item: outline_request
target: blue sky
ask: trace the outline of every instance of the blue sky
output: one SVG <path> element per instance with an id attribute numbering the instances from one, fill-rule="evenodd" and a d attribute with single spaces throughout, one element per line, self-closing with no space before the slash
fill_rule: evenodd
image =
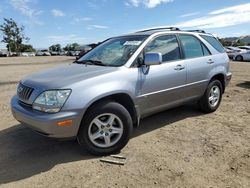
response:
<path id="1" fill-rule="evenodd" d="M 43 48 L 53 44 L 59 43 L 63 45 L 74 42 L 84 44 L 101 41 L 109 37 L 134 31 L 139 29 L 160 26 L 178 26 L 181 28 L 200 28 L 212 33 L 216 34 L 220 37 L 234 36 L 238 36 L 250 34 L 250 4 L 249 0 L 161 0 L 70 0 L 1 0 L 0 7 L 0 24 L 4 18 L 12 18 L 20 24 L 25 25 L 25 33 L 30 39 L 29 43 L 38 48 Z M 1 43 L 0 48 L 5 47 L 5 44 Z"/>

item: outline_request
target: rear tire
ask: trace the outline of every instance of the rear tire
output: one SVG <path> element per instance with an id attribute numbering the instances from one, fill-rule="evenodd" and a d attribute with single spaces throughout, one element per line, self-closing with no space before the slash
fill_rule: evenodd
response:
<path id="1" fill-rule="evenodd" d="M 102 102 L 96 104 L 89 109 L 83 119 L 77 137 L 79 143 L 82 148 L 92 154 L 97 155 L 106 155 L 119 152 L 128 142 L 132 132 L 133 126 L 132 119 L 129 113 L 124 106 L 118 103 L 110 101 Z"/>
<path id="2" fill-rule="evenodd" d="M 209 113 L 216 111 L 220 104 L 222 97 L 222 85 L 220 81 L 218 80 L 212 80 L 209 84 L 204 94 L 199 101 L 199 105 L 200 109 L 204 112 Z"/>
<path id="3" fill-rule="evenodd" d="M 235 60 L 238 61 L 243 61 L 243 57 L 241 55 L 237 55 L 239 56 L 236 56 Z"/>

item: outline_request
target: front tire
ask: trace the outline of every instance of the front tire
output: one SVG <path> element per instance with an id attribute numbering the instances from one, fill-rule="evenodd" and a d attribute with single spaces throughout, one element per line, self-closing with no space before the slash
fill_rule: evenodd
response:
<path id="1" fill-rule="evenodd" d="M 222 85 L 220 81 L 218 80 L 214 80 L 210 82 L 204 94 L 200 100 L 199 103 L 200 108 L 203 112 L 210 113 L 216 111 L 220 104 L 222 97 Z"/>
<path id="2" fill-rule="evenodd" d="M 133 129 L 133 125 L 131 117 L 129 113 L 124 106 L 118 103 L 110 101 L 102 102 L 96 104 L 90 108 L 84 117 L 81 124 L 77 137 L 79 143 L 82 148 L 86 150 L 90 153 L 96 155 L 106 155 L 119 152 L 128 142 Z"/>

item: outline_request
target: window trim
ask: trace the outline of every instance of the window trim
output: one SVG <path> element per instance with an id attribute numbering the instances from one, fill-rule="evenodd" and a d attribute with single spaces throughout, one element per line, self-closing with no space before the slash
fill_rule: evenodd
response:
<path id="1" fill-rule="evenodd" d="M 205 44 L 201 41 L 200 40 L 203 52 L 203 54 L 204 56 L 202 57 L 211 56 L 212 54 Z M 204 48 L 208 51 L 209 55 L 205 55 L 203 47 L 204 45 Z"/>

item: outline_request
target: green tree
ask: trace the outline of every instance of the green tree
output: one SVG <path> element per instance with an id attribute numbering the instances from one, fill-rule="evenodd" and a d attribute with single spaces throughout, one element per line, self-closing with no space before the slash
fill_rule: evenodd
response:
<path id="1" fill-rule="evenodd" d="M 79 50 L 80 46 L 78 43 L 73 43 L 72 45 L 73 51 Z"/>
<path id="2" fill-rule="evenodd" d="M 77 49 L 81 46 L 77 43 L 73 43 L 71 44 L 67 44 L 63 49 L 66 51 L 74 51 L 79 50 Z"/>
<path id="3" fill-rule="evenodd" d="M 55 51 L 58 52 L 62 51 L 61 45 L 59 44 L 55 44 L 57 45 L 53 45 L 49 47 L 50 52 L 51 51 Z"/>
<path id="4" fill-rule="evenodd" d="M 10 19 L 4 18 L 4 23 L 0 25 L 0 29 L 3 33 L 3 37 L 1 41 L 2 42 L 7 44 L 6 47 L 7 47 L 9 52 L 13 51 L 17 52 L 21 52 L 20 51 L 22 44 L 23 41 L 29 41 L 29 38 L 24 35 L 24 26 L 22 25 L 19 27 L 15 21 L 11 18 Z"/>
<path id="5" fill-rule="evenodd" d="M 32 45 L 26 44 L 21 44 L 20 48 L 20 52 L 35 52 L 36 51 L 33 47 Z"/>
<path id="6" fill-rule="evenodd" d="M 232 44 L 233 43 L 224 39 L 219 39 L 219 40 L 223 46 L 231 46 Z"/>
<path id="7" fill-rule="evenodd" d="M 94 48 L 100 44 L 101 43 L 92 43 L 87 46 L 89 46 L 93 49 Z"/>
<path id="8" fill-rule="evenodd" d="M 244 46 L 246 44 L 240 40 L 237 40 L 237 41 L 232 45 L 237 47 L 238 46 Z"/>

